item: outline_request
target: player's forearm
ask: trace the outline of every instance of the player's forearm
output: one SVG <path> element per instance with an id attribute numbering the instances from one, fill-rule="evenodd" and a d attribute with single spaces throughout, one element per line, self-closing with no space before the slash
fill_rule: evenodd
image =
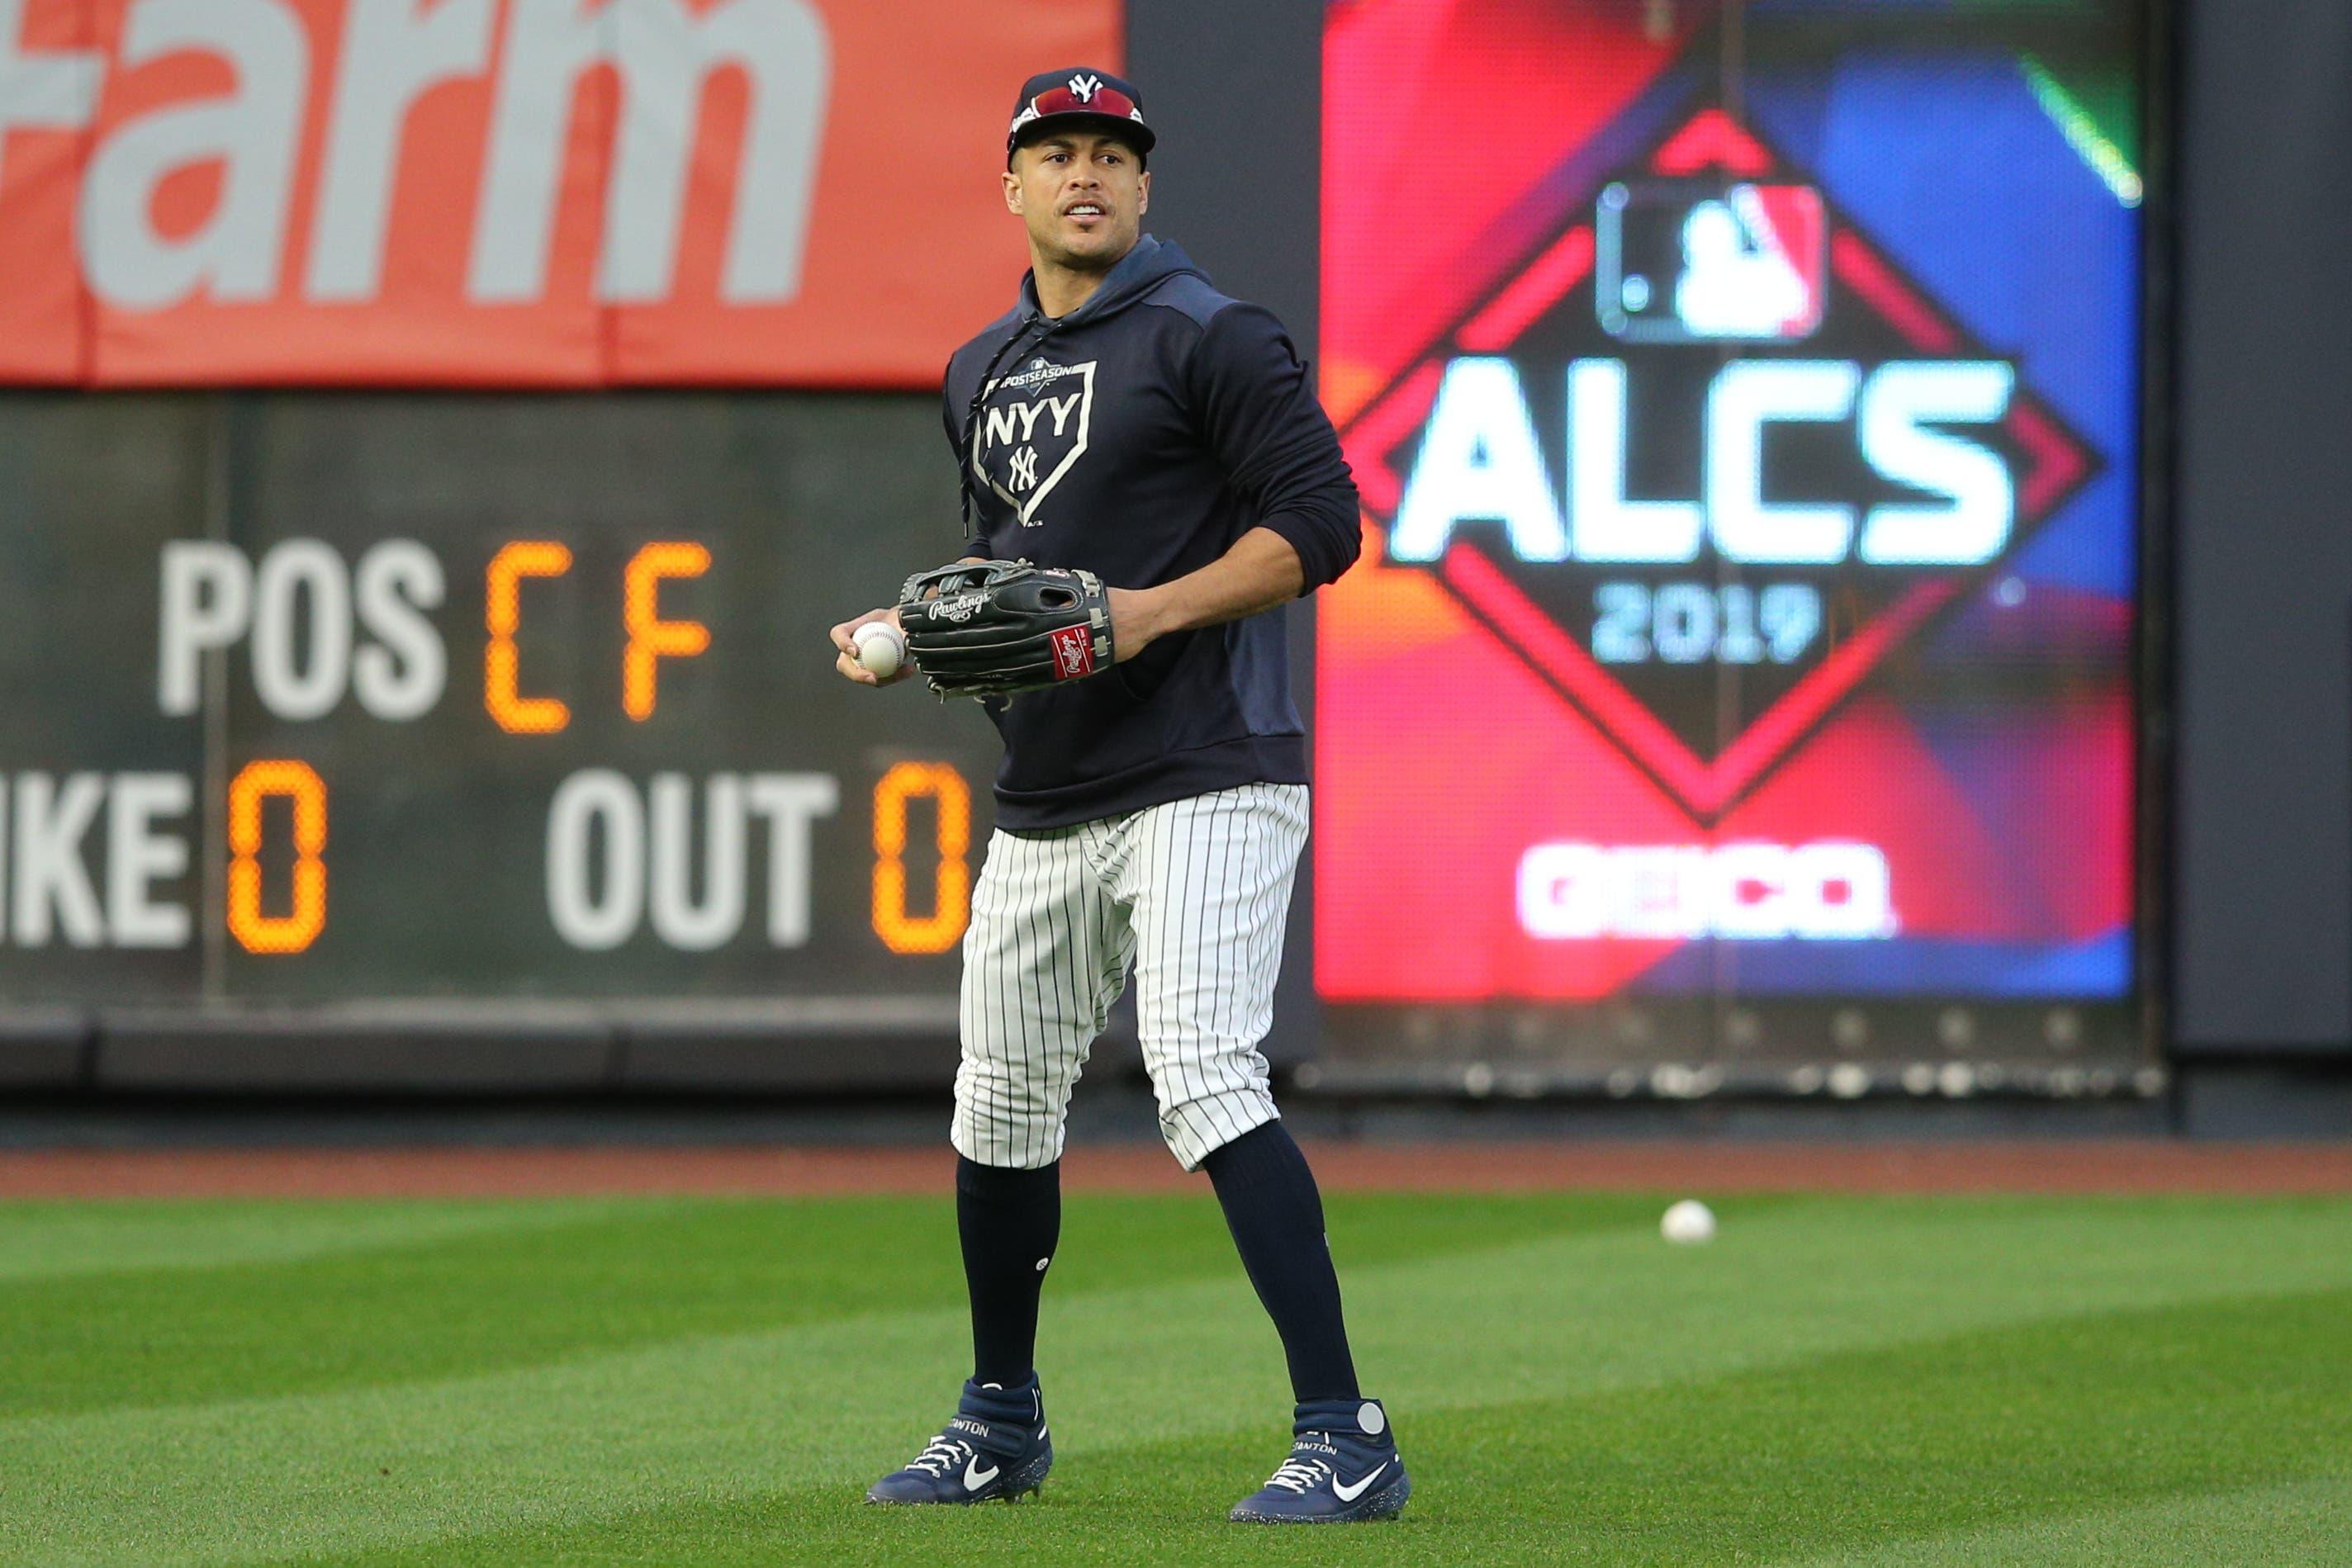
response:
<path id="1" fill-rule="evenodd" d="M 1160 636 L 1223 623 L 1254 615 L 1298 597 L 1307 583 L 1299 554 L 1288 540 L 1269 528 L 1249 529 L 1221 559 L 1188 575 L 1147 590 L 1112 590 L 1113 629 L 1119 658 L 1128 658 Z"/>

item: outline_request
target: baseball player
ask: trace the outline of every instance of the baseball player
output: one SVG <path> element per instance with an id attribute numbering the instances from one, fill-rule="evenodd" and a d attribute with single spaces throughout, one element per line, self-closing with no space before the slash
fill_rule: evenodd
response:
<path id="1" fill-rule="evenodd" d="M 1021 88 L 1008 134 L 1003 200 L 1026 226 L 1033 264 L 1015 307 L 956 352 L 947 369 L 943 415 L 963 482 L 967 549 L 959 565 L 910 580 L 899 603 L 833 628 L 840 672 L 854 682 L 889 685 L 859 664 L 854 632 L 870 620 L 892 621 L 935 690 L 981 695 L 1004 739 L 995 818 L 966 934 L 952 1141 L 959 1154 L 957 1213 L 973 1321 L 974 1368 L 953 1419 L 905 1467 L 874 1484 L 875 1503 L 968 1503 L 1035 1491 L 1054 1458 L 1034 1354 L 1040 1290 L 1057 1241 L 1065 1109 L 1075 1081 L 1132 966 L 1161 1133 L 1184 1168 L 1207 1170 L 1250 1278 L 1280 1333 L 1297 1400 L 1290 1457 L 1230 1514 L 1234 1521 L 1321 1522 L 1393 1517 L 1411 1490 L 1383 1406 L 1358 1388 L 1317 1183 L 1275 1107 L 1263 1054 L 1291 884 L 1309 822 L 1304 727 L 1288 694 L 1283 604 L 1338 578 L 1360 550 L 1358 493 L 1307 371 L 1275 317 L 1220 293 L 1175 245 L 1141 234 L 1154 138 L 1136 88 L 1101 69 L 1034 76 Z"/>

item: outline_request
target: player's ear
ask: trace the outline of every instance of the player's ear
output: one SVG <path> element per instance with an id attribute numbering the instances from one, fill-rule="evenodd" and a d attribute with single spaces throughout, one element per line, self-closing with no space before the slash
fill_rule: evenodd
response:
<path id="1" fill-rule="evenodd" d="M 1150 189 L 1150 175 L 1147 170 L 1139 176 L 1139 201 L 1138 213 L 1139 216 L 1148 213 Z"/>
<path id="2" fill-rule="evenodd" d="M 1003 185 L 1005 204 L 1009 212 L 1016 215 L 1024 214 L 1020 177 L 1013 169 L 1009 167 L 1003 176 Z"/>

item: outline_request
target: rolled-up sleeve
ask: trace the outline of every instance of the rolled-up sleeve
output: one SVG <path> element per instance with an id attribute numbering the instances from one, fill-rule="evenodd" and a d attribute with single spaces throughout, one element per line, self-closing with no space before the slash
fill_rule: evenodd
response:
<path id="1" fill-rule="evenodd" d="M 1254 505 L 1256 524 L 1273 530 L 1292 545 L 1303 565 L 1305 593 L 1337 580 L 1361 552 L 1359 494 L 1331 423 L 1317 398 L 1307 371 L 1278 320 L 1262 307 L 1234 302 L 1212 316 L 1190 358 L 1186 377 L 1191 402 L 1203 436 L 1226 473 L 1229 484 Z"/>

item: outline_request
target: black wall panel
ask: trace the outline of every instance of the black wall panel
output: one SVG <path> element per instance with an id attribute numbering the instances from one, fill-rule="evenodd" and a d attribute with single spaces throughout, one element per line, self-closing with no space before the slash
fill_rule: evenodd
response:
<path id="1" fill-rule="evenodd" d="M 1284 320 L 1305 357 L 1316 357 L 1317 254 L 1319 220 L 1322 5 L 1304 0 L 1129 0 L 1129 65 L 1160 139 L 1150 162 L 1154 183 L 1148 229 L 1181 243 L 1224 291 L 1263 304 Z"/>
<path id="2" fill-rule="evenodd" d="M 2179 381 L 2175 1039 L 2182 1048 L 2352 1048 L 2352 291 L 2346 268 L 2352 245 L 2352 6 L 2295 0 L 2196 0 L 2184 27 Z"/>

